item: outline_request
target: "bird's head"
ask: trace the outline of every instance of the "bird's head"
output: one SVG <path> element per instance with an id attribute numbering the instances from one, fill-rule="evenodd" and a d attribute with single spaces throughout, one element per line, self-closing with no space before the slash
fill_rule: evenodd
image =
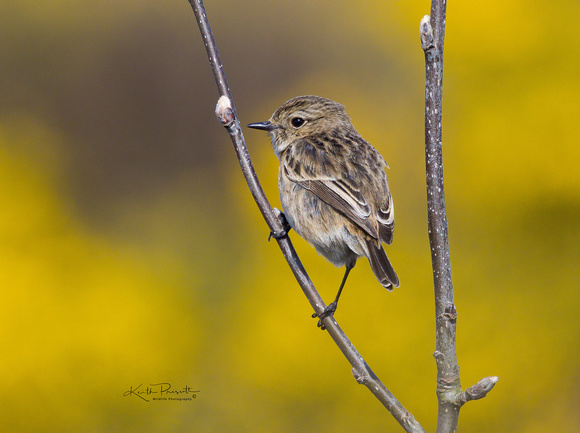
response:
<path id="1" fill-rule="evenodd" d="M 295 142 L 302 139 L 325 133 L 329 133 L 337 129 L 347 130 L 353 128 L 349 117 L 346 113 L 344 106 L 326 98 L 311 95 L 296 97 L 282 104 L 274 113 L 268 121 L 249 124 L 247 127 L 268 131 L 271 136 L 275 152 L 278 155 Z"/>

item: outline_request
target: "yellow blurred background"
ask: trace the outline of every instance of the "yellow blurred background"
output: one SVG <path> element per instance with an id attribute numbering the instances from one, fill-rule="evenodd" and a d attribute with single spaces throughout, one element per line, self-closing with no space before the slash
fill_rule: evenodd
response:
<path id="1" fill-rule="evenodd" d="M 245 185 L 229 139 L 213 116 L 217 94 L 193 13 L 187 1 L 86 2 L 75 0 L 44 2 L 0 0 L 0 286 L 0 369 L 2 430 L 7 432 L 78 431 L 310 432 L 403 431 L 366 389 L 356 384 L 346 362 L 326 334 L 317 329 L 308 304 L 274 242 L 266 242 L 268 231 Z M 445 49 L 444 98 L 444 160 L 451 253 L 458 321 L 458 355 L 464 389 L 489 374 L 501 378 L 490 395 L 461 409 L 460 432 L 579 432 L 580 139 L 578 18 L 580 5 L 576 0 L 545 2 L 495 0 L 484 3 L 449 1 Z M 402 282 L 392 294 L 382 289 L 363 260 L 352 273 L 335 317 L 381 380 L 429 432 L 436 421 L 433 289 L 427 233 L 423 142 L 424 60 L 418 34 L 420 18 L 429 12 L 428 1 L 207 1 L 206 5 L 242 124 L 266 120 L 278 105 L 297 94 L 316 94 L 344 103 L 358 131 L 384 155 L 397 211 L 395 242 L 387 250 Z M 266 134 L 245 129 L 247 142 L 261 181 L 273 205 L 277 207 L 277 164 Z M 343 275 L 294 234 L 290 235 L 309 274 L 326 301 L 332 298 Z M 199 391 L 192 400 L 145 401 L 125 391 L 162 382 Z"/>

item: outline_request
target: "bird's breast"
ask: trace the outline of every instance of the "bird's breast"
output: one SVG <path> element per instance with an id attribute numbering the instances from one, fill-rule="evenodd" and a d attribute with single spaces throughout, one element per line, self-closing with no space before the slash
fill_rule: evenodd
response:
<path id="1" fill-rule="evenodd" d="M 348 219 L 320 199 L 316 195 L 290 180 L 281 171 L 279 181 L 280 198 L 285 216 L 289 224 L 299 235 L 316 248 L 317 251 L 331 262 L 337 266 L 342 266 L 362 254 L 362 249 L 359 245 L 356 237 L 352 235 L 353 226 Z"/>

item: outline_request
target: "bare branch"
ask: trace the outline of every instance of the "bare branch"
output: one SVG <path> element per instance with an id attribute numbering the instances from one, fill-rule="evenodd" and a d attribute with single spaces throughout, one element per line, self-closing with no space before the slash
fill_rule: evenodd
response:
<path id="1" fill-rule="evenodd" d="M 425 16 L 421 21 L 420 28 L 421 44 L 425 54 L 426 76 L 425 105 L 425 139 L 429 237 L 430 241 L 435 293 L 436 327 L 436 350 L 434 354 L 437 366 L 437 392 L 439 405 L 437 433 L 456 432 L 460 407 L 467 401 L 484 397 L 497 381 L 497 378 L 488 378 L 461 393 L 460 374 L 456 353 L 456 324 L 457 312 L 454 303 L 448 236 L 448 229 L 445 205 L 442 157 L 442 97 L 443 55 L 446 15 L 446 0 L 431 0 L 431 16 Z"/>
<path id="2" fill-rule="evenodd" d="M 285 232 L 281 221 L 270 205 L 261 187 L 249 156 L 223 68 L 202 0 L 189 0 L 194 12 L 205 44 L 208 56 L 220 96 L 216 109 L 216 115 L 221 124 L 227 129 L 237 154 L 244 175 L 249 188 L 271 232 L 276 235 Z M 407 432 L 418 433 L 425 431 L 414 418 L 389 391 L 373 372 L 346 336 L 332 316 L 328 316 L 323 319 L 323 323 L 329 334 L 353 368 L 353 373 L 358 383 L 364 384 L 387 409 L 392 415 Z M 300 261 L 288 236 L 275 236 L 281 250 L 303 291 L 317 314 L 321 314 L 326 306 L 318 293 Z"/>
<path id="3" fill-rule="evenodd" d="M 442 14 L 435 21 L 440 27 L 433 29 L 430 16 L 425 16 L 421 22 L 420 31 L 422 46 L 425 53 L 426 73 L 425 112 L 425 133 L 428 215 L 428 222 L 435 292 L 436 322 L 436 348 L 435 355 L 437 366 L 437 392 L 439 405 L 437 433 L 456 432 L 460 406 L 456 404 L 455 396 L 461 391 L 459 368 L 456 355 L 456 320 L 457 314 L 454 304 L 448 241 L 448 230 L 445 207 L 442 158 L 442 86 L 443 58 L 442 43 L 444 34 L 445 8 L 437 8 L 433 5 L 440 3 L 444 5 L 445 1 L 432 0 L 432 12 Z"/>

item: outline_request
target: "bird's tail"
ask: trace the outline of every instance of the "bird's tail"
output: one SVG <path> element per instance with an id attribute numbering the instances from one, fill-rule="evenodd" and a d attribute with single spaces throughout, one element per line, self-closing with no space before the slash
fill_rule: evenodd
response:
<path id="1" fill-rule="evenodd" d="M 399 287 L 399 279 L 390 262 L 383 248 L 381 243 L 371 239 L 366 240 L 366 245 L 368 252 L 368 258 L 372 270 L 375 276 L 382 286 L 390 290 L 394 287 Z"/>

